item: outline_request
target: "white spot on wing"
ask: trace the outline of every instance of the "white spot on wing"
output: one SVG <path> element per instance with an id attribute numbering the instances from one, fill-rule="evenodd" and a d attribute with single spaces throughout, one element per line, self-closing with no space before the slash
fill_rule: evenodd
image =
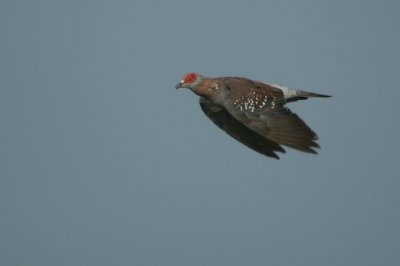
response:
<path id="1" fill-rule="evenodd" d="M 257 91 L 252 90 L 247 93 L 243 95 L 240 96 L 233 101 L 233 104 L 238 110 L 243 111 L 255 112 L 258 110 L 262 109 L 271 103 L 268 101 L 270 97 L 262 93 L 258 93 Z M 274 104 L 272 104 L 271 108 L 274 108 Z"/>

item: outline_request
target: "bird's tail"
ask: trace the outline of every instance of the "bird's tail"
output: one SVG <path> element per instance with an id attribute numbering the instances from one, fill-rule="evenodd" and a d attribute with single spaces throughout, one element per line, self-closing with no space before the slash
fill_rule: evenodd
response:
<path id="1" fill-rule="evenodd" d="M 332 97 L 329 95 L 321 94 L 310 92 L 298 90 L 293 90 L 294 92 L 288 97 L 286 99 L 287 102 L 293 102 L 299 100 L 305 100 L 309 98 L 313 98 L 317 97 L 321 98 L 325 98 Z"/>
<path id="2" fill-rule="evenodd" d="M 322 97 L 327 98 L 325 97 L 330 97 L 332 96 L 321 94 L 315 93 L 299 90 L 291 89 L 283 86 L 277 85 L 271 85 L 281 90 L 283 93 L 286 102 L 291 102 L 299 100 L 303 100 L 307 99 L 311 97 Z"/>
<path id="3" fill-rule="evenodd" d="M 303 97 L 307 98 L 312 97 L 324 97 L 322 98 L 332 97 L 329 95 L 327 95 L 315 93 L 303 91 L 297 91 L 297 96 L 299 97 Z"/>

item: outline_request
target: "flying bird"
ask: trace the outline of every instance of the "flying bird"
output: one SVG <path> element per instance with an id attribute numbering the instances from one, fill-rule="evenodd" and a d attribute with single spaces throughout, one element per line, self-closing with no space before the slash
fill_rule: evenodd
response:
<path id="1" fill-rule="evenodd" d="M 200 106 L 204 113 L 219 127 L 232 137 L 252 149 L 264 155 L 278 159 L 277 152 L 285 153 L 282 145 L 308 153 L 317 153 L 315 149 L 320 147 L 316 142 L 318 138 L 315 132 L 300 118 L 286 107 L 287 103 L 307 99 L 311 97 L 331 97 L 331 96 L 287 88 L 282 86 L 273 85 L 240 77 L 229 77 L 209 78 L 196 73 L 189 73 L 176 85 L 176 89 L 181 88 L 187 88 L 200 97 Z"/>

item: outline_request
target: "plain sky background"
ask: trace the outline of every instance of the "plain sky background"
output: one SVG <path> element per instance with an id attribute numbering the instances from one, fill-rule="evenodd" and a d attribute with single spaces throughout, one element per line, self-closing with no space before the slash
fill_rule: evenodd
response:
<path id="1" fill-rule="evenodd" d="M 208 265 L 212 266 L 261 265 L 352 265 L 400 265 L 400 176 L 399 172 L 400 124 L 398 103 L 400 95 L 400 1 L 390 1 L 212 1 L 22 1 L 1 0 L 0 8 L 0 266 L 133 265 Z M 237 75 L 300 89 L 333 95 L 330 99 L 315 99 L 291 104 L 290 108 L 304 119 L 319 135 L 321 148 L 318 155 L 305 154 L 288 148 L 279 161 L 262 156 L 232 139 L 208 120 L 199 107 L 197 97 L 188 91 L 173 88 L 184 73 L 192 71 L 209 76 Z"/>

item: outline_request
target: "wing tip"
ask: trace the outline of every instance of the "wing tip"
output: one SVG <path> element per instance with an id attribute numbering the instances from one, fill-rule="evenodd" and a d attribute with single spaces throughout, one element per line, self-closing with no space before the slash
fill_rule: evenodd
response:
<path id="1" fill-rule="evenodd" d="M 278 154 L 276 153 L 280 152 L 285 155 L 286 151 L 282 146 L 278 145 L 274 147 L 272 148 L 274 149 L 268 149 L 257 151 L 261 154 L 267 157 L 273 158 L 279 160 L 280 160 L 280 158 Z"/>

